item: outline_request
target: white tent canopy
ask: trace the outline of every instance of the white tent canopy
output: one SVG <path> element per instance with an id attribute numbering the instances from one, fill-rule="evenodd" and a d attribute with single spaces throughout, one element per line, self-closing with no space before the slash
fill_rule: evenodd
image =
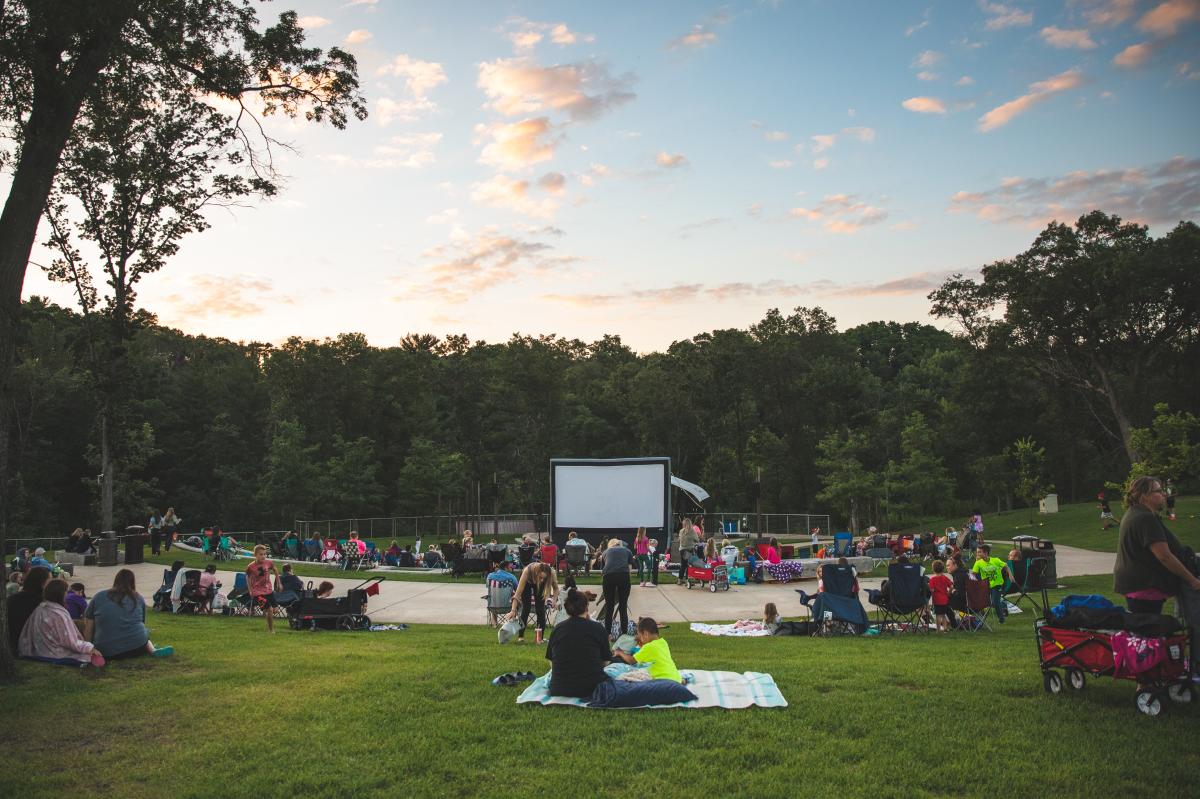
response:
<path id="1" fill-rule="evenodd" d="M 672 485 L 678 488 L 699 504 L 708 499 L 710 495 L 701 487 L 693 483 L 683 480 L 677 476 L 671 475 L 671 481 Z"/>

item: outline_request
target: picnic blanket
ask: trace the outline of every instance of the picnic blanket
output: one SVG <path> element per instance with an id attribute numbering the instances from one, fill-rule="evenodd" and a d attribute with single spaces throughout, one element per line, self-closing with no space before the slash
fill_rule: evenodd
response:
<path id="1" fill-rule="evenodd" d="M 770 674 L 751 672 L 740 673 L 723 671 L 691 670 L 681 670 L 681 674 L 691 678 L 686 687 L 697 696 L 698 700 L 668 705 L 650 706 L 656 708 L 681 707 L 687 709 L 693 708 L 718 707 L 733 709 L 745 708 L 755 705 L 763 707 L 787 707 L 787 703 Z M 544 705 L 567 705 L 588 708 L 588 700 L 579 698 L 553 696 L 549 694 L 550 671 L 528 686 L 517 699 L 517 703 L 538 703 Z M 611 664 L 605 668 L 606 673 L 615 678 L 635 667 L 624 664 Z"/>
<path id="2" fill-rule="evenodd" d="M 694 632 L 712 636 L 739 637 L 766 637 L 773 634 L 764 628 L 761 622 L 750 622 L 742 621 L 734 624 L 709 624 L 698 622 L 691 622 L 690 629 Z"/>
<path id="3" fill-rule="evenodd" d="M 774 581 L 786 583 L 794 579 L 798 580 L 803 578 L 803 563 L 798 560 L 792 560 L 788 561 L 782 561 L 777 564 L 763 564 L 763 569 L 764 567 Z"/>

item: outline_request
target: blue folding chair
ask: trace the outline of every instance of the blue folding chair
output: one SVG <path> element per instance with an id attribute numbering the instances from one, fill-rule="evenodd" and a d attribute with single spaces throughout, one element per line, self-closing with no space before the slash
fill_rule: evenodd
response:
<path id="1" fill-rule="evenodd" d="M 869 601 L 879 609 L 881 616 L 880 625 L 882 630 L 896 631 L 929 632 L 928 606 L 929 598 L 928 580 L 922 575 L 919 564 L 907 562 L 889 564 L 886 590 L 869 591 Z"/>
<path id="2" fill-rule="evenodd" d="M 834 534 L 834 551 L 835 557 L 848 557 L 852 554 L 853 541 L 853 537 L 851 533 L 847 532 L 838 532 Z"/>

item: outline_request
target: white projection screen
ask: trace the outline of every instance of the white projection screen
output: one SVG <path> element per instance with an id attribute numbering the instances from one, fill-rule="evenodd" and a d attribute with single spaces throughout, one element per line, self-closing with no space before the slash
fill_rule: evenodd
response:
<path id="1" fill-rule="evenodd" d="M 639 527 L 661 532 L 670 527 L 670 459 L 664 457 L 619 459 L 551 459 L 551 523 L 553 539 L 565 541 L 568 532 L 573 531 L 593 543 L 606 535 L 626 533 Z"/>

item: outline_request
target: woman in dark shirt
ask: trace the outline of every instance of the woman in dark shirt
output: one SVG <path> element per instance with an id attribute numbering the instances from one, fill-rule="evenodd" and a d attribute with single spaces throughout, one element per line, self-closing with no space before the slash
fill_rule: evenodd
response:
<path id="1" fill-rule="evenodd" d="M 44 587 L 51 577 L 50 571 L 44 567 L 31 567 L 25 576 L 22 589 L 7 599 L 8 632 L 10 640 L 11 652 L 16 655 L 21 632 L 33 612 L 41 602 Z"/>
<path id="2" fill-rule="evenodd" d="M 563 606 L 569 617 L 554 627 L 549 639 L 546 655 L 552 666 L 549 688 L 551 695 L 585 698 L 590 698 L 596 687 L 609 679 L 603 668 L 612 658 L 607 633 L 602 625 L 588 618 L 588 599 L 582 592 L 573 587 L 568 590 Z"/>

